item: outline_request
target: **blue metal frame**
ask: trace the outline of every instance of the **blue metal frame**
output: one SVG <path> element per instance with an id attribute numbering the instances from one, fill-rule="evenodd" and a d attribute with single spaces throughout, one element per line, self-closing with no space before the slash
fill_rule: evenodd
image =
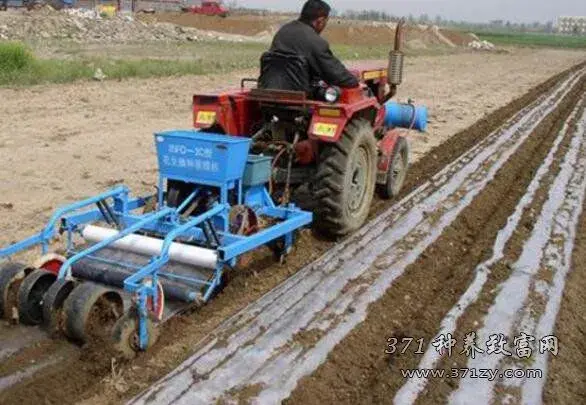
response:
<path id="1" fill-rule="evenodd" d="M 186 168 L 184 172 L 174 168 L 174 173 L 180 173 L 172 178 L 165 177 L 160 170 L 158 195 L 142 198 L 130 199 L 128 189 L 123 185 L 91 198 L 66 206 L 56 211 L 40 233 L 0 250 L 0 258 L 7 257 L 41 244 L 43 254 L 47 253 L 51 242 L 55 235 L 57 222 L 61 221 L 59 231 L 67 233 L 67 242 L 68 259 L 60 268 L 58 279 L 72 277 L 71 270 L 73 265 L 83 259 L 108 262 L 108 258 L 100 257 L 94 254 L 123 238 L 138 231 L 156 233 L 165 239 L 160 253 L 143 266 L 117 262 L 115 264 L 130 270 L 131 275 L 124 281 L 124 289 L 137 297 L 140 349 L 146 349 L 148 342 L 147 322 L 148 314 L 147 301 L 157 302 L 158 294 L 157 284 L 160 277 L 173 279 L 188 286 L 201 286 L 201 291 L 192 295 L 194 300 L 206 303 L 220 284 L 225 265 L 234 265 L 239 256 L 277 239 L 283 238 L 285 251 L 288 252 L 293 242 L 293 232 L 312 223 L 312 214 L 299 209 L 292 204 L 285 206 L 276 206 L 264 186 L 243 187 L 241 179 L 230 178 L 212 185 L 207 181 L 200 181 L 196 170 Z M 205 223 L 212 225 L 219 240 L 218 261 L 211 280 L 165 273 L 163 269 L 170 259 L 169 250 L 175 241 L 205 245 L 209 242 L 203 229 Z M 280 222 L 250 236 L 234 235 L 229 232 L 229 210 L 228 193 L 235 189 L 238 205 L 243 203 L 255 211 L 257 215 L 277 218 Z M 79 252 L 73 251 L 73 236 L 87 224 L 115 219 L 118 230 L 117 234 Z M 194 185 L 194 191 L 176 209 L 164 205 L 163 186 L 168 179 L 185 181 Z M 180 214 L 205 189 L 213 187 L 220 193 L 219 202 L 205 213 L 183 219 Z M 147 214 L 137 214 L 132 212 L 144 206 L 147 198 L 156 198 L 159 202 L 157 211 Z M 105 203 L 114 218 L 107 218 L 102 209 L 87 208 L 98 203 Z M 183 132 L 179 141 L 173 137 L 174 147 L 183 139 L 187 142 L 198 141 L 202 135 L 196 135 L 193 141 Z M 214 135 L 214 142 L 223 143 L 222 135 Z M 165 133 L 156 135 L 158 143 L 165 139 Z M 230 159 L 220 160 L 222 164 L 231 164 Z M 221 150 L 231 147 L 228 141 Z M 241 162 L 242 157 L 238 155 L 237 159 Z"/>
<path id="2" fill-rule="evenodd" d="M 111 190 L 85 200 L 65 206 L 57 210 L 51 217 L 46 225 L 41 232 L 31 237 L 2 249 L 0 249 L 0 258 L 7 257 L 24 250 L 28 249 L 37 245 L 41 245 L 43 254 L 47 253 L 51 241 L 55 235 L 55 228 L 58 221 L 67 214 L 87 207 L 110 198 L 122 200 L 127 200 L 129 191 L 127 187 L 123 186 L 119 186 Z"/>

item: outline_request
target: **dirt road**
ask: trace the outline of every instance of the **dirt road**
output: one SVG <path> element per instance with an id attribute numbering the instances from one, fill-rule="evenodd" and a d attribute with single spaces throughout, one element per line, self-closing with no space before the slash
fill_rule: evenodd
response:
<path id="1" fill-rule="evenodd" d="M 310 365 L 296 373 L 277 396 L 285 398 L 301 378 L 326 359 L 333 343 L 341 342 L 312 376 L 300 381 L 290 400 L 294 403 L 311 403 L 326 400 L 353 403 L 390 397 L 401 387 L 396 372 L 385 381 L 380 379 L 388 360 L 383 355 L 387 334 L 420 335 L 427 340 L 434 335 L 441 320 L 471 282 L 471 269 L 480 262 L 545 159 L 554 171 L 561 167 L 562 151 L 578 149 L 570 140 L 576 127 L 560 133 L 556 123 L 564 123 L 577 101 L 577 77 L 563 85 L 557 79 L 490 116 L 484 117 L 544 79 L 584 58 L 579 53 L 548 51 L 523 51 L 514 55 L 464 55 L 412 59 L 407 84 L 400 90 L 429 105 L 433 113 L 430 133 L 410 136 L 417 160 L 428 153 L 414 165 L 406 191 L 414 192 L 390 212 L 379 202 L 374 211 L 384 213 L 353 238 L 335 248 L 337 253 L 363 236 L 362 250 L 342 255 L 350 262 L 355 252 L 361 266 L 339 265 L 348 269 L 340 279 L 325 271 L 323 282 L 338 283 L 340 288 L 328 290 L 339 305 L 320 308 L 310 306 L 306 316 L 290 331 L 295 337 L 279 358 L 289 362 L 299 344 L 311 355 Z M 140 191 L 148 191 L 156 176 L 150 131 L 190 125 L 189 96 L 192 92 L 222 87 L 228 79 L 236 83 L 237 75 L 212 77 L 102 83 L 1 91 L 9 102 L 0 107 L 4 116 L 12 117 L 11 124 L 0 122 L 0 155 L 2 159 L 0 193 L 0 225 L 5 231 L 0 244 L 25 235 L 58 203 L 85 196 L 121 181 Z M 304 255 L 293 255 L 285 267 L 273 266 L 264 251 L 259 253 L 254 267 L 233 276 L 223 294 L 200 312 L 182 317 L 168 325 L 156 349 L 129 364 L 113 364 L 98 350 L 80 351 L 66 342 L 32 337 L 32 342 L 17 341 L 26 331 L 5 325 L 0 326 L 0 338 L 17 343 L 0 352 L 0 403 L 75 403 L 87 398 L 87 403 L 117 403 L 138 393 L 189 357 L 196 349 L 194 345 L 240 309 L 253 302 L 295 273 L 294 280 L 303 280 L 304 267 L 334 245 L 313 240 L 309 234 L 303 234 L 298 248 Z M 224 398 L 252 398 L 262 394 L 265 382 L 242 386 L 240 376 Z M 346 329 L 319 351 L 309 351 L 325 336 L 311 326 L 299 334 L 300 323 L 315 320 L 314 325 L 333 330 Z M 548 94 L 499 132 L 500 124 L 546 89 Z M 480 119 L 476 125 L 435 149 L 430 149 Z M 239 345 L 219 346 L 216 353 L 239 349 Z M 546 157 L 558 138 L 558 153 L 550 159 Z M 415 355 L 398 359 L 414 363 L 421 358 Z M 420 246 L 411 255 L 405 241 Z M 413 224 L 398 230 L 388 224 Z M 448 397 L 441 386 L 433 394 Z M 349 310 L 349 296 L 359 300 Z M 394 254 L 380 261 L 379 256 L 390 251 Z M 246 324 L 246 319 L 235 318 L 236 325 Z M 417 304 L 405 306 L 417 294 Z M 392 282 L 391 294 L 382 294 Z M 383 323 L 376 317 L 389 313 Z M 388 232 L 389 238 L 379 238 L 381 232 Z M 187 87 L 198 80 L 197 89 Z M 208 384 L 204 371 L 201 384 Z M 354 328 L 365 315 L 366 322 Z M 456 281 L 443 285 L 446 278 Z M 347 371 L 347 378 L 336 370 Z"/>

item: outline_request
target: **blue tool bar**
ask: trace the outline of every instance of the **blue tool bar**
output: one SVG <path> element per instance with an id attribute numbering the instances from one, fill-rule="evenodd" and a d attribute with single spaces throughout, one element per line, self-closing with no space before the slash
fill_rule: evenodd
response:
<path id="1" fill-rule="evenodd" d="M 156 233 L 161 235 L 165 235 L 175 229 L 178 225 L 177 223 L 173 223 L 167 221 L 154 224 L 146 224 L 142 230 Z M 205 241 L 205 236 L 202 230 L 198 228 L 192 228 L 185 232 L 184 235 L 191 240 L 201 241 Z M 128 225 L 132 225 L 141 220 L 142 216 L 134 216 L 131 215 L 123 217 Z"/>
<path id="2" fill-rule="evenodd" d="M 75 255 L 68 259 L 61 267 L 58 277 L 60 280 L 70 273 L 71 266 L 80 260 L 108 246 L 130 234 L 142 229 L 147 224 L 156 221 L 166 216 L 173 214 L 175 210 L 171 208 L 166 208 L 155 213 L 146 216 L 141 220 L 119 232 L 115 235 L 102 241 Z"/>
<path id="3" fill-rule="evenodd" d="M 281 211 L 281 215 L 286 217 L 284 222 L 274 225 L 262 231 L 237 242 L 219 248 L 220 258 L 222 261 L 227 262 L 237 257 L 242 254 L 255 249 L 289 233 L 293 232 L 312 222 L 312 214 L 304 211 L 294 211 L 283 209 L 275 208 L 273 209 Z"/>
<path id="4" fill-rule="evenodd" d="M 221 262 L 217 267 L 212 281 L 211 284 L 206 291 L 203 297 L 203 301 L 206 302 L 209 300 L 216 289 L 220 284 L 221 279 L 223 272 L 223 265 Z"/>
<path id="5" fill-rule="evenodd" d="M 123 186 L 119 186 L 111 190 L 98 195 L 63 207 L 57 210 L 51 217 L 44 229 L 38 234 L 17 243 L 4 248 L 0 250 L 0 258 L 9 256 L 39 244 L 42 244 L 42 254 L 48 253 L 49 244 L 55 233 L 55 227 L 60 218 L 71 212 L 87 207 L 107 198 L 122 196 L 127 195 L 129 191 L 127 187 Z"/>
<path id="6" fill-rule="evenodd" d="M 73 228 L 80 225 L 89 223 L 97 221 L 103 218 L 101 212 L 97 209 L 84 212 L 63 217 L 62 222 L 65 228 Z M 132 199 L 128 200 L 126 205 L 128 211 L 132 211 L 142 207 L 145 205 L 145 200 L 150 197 L 146 197 L 144 198 L 140 198 Z M 115 211 L 116 216 L 124 221 L 128 217 L 121 213 Z"/>
<path id="7" fill-rule="evenodd" d="M 133 292 L 139 290 L 142 286 L 141 281 L 154 273 L 164 266 L 169 260 L 169 250 L 174 240 L 190 229 L 200 224 L 216 215 L 220 215 L 223 211 L 227 209 L 227 205 L 219 204 L 206 212 L 196 217 L 182 225 L 175 228 L 167 234 L 164 240 L 160 255 L 140 270 L 125 280 L 124 284 L 127 291 Z"/>
<path id="8" fill-rule="evenodd" d="M 75 227 L 84 224 L 94 222 L 101 219 L 101 213 L 97 210 L 87 212 L 64 218 L 64 225 L 67 227 Z M 164 235 L 174 229 L 178 225 L 175 223 L 165 222 L 146 224 L 142 230 L 159 234 Z M 195 227 L 185 232 L 184 236 L 191 240 L 202 242 L 205 240 L 205 233 L 199 228 Z M 222 239 L 227 244 L 235 242 L 246 238 L 241 235 L 234 235 L 223 231 L 217 230 L 217 234 L 222 237 Z M 119 219 L 128 226 L 130 226 L 141 220 L 144 216 L 128 214 L 128 215 L 118 214 Z M 142 205 L 136 205 L 141 203 L 141 199 L 129 201 L 129 206 L 131 210 Z"/>

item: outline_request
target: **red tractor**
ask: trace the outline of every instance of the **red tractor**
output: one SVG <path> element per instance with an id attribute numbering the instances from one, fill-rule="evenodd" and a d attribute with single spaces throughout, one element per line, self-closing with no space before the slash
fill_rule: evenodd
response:
<path id="1" fill-rule="evenodd" d="M 200 5 L 194 5 L 182 8 L 182 11 L 189 12 L 194 14 L 198 14 L 210 16 L 214 16 L 227 17 L 230 11 L 219 1 L 202 1 Z"/>
<path id="2" fill-rule="evenodd" d="M 243 79 L 239 89 L 213 95 L 196 94 L 193 99 L 194 126 L 202 131 L 253 137 L 252 153 L 272 156 L 272 178 L 269 190 L 275 200 L 285 204 L 291 201 L 314 213 L 314 223 L 318 231 L 329 236 L 343 236 L 360 228 L 367 218 L 376 188 L 384 199 L 399 195 L 408 168 L 409 158 L 408 144 L 398 127 L 425 129 L 427 111 L 411 104 L 389 103 L 402 79 L 403 55 L 400 51 L 402 24 L 397 30 L 394 50 L 390 51 L 389 66 L 364 67 L 352 71 L 361 80 L 361 87 L 352 89 L 341 89 L 323 84 L 316 85 L 315 96 L 310 97 L 304 92 L 259 89 L 246 83 L 256 83 L 257 79 Z M 168 192 L 178 196 L 187 196 L 190 192 L 181 183 L 168 184 Z"/>

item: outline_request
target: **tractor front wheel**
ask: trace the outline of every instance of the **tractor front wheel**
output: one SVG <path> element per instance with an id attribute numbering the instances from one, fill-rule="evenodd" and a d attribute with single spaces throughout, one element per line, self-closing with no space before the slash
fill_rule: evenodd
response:
<path id="1" fill-rule="evenodd" d="M 372 125 L 364 119 L 355 119 L 346 127 L 338 143 L 324 145 L 320 154 L 320 160 L 316 179 L 315 196 L 317 200 L 316 217 L 316 226 L 319 232 L 336 237 L 346 235 L 360 228 L 367 218 L 374 194 L 376 173 L 376 145 Z"/>
<path id="2" fill-rule="evenodd" d="M 391 158 L 388 170 L 386 183 L 380 187 L 380 193 L 382 198 L 387 199 L 391 199 L 397 197 L 400 193 L 404 183 L 409 166 L 409 154 L 408 143 L 404 137 L 399 137 L 394 147 Z"/>

